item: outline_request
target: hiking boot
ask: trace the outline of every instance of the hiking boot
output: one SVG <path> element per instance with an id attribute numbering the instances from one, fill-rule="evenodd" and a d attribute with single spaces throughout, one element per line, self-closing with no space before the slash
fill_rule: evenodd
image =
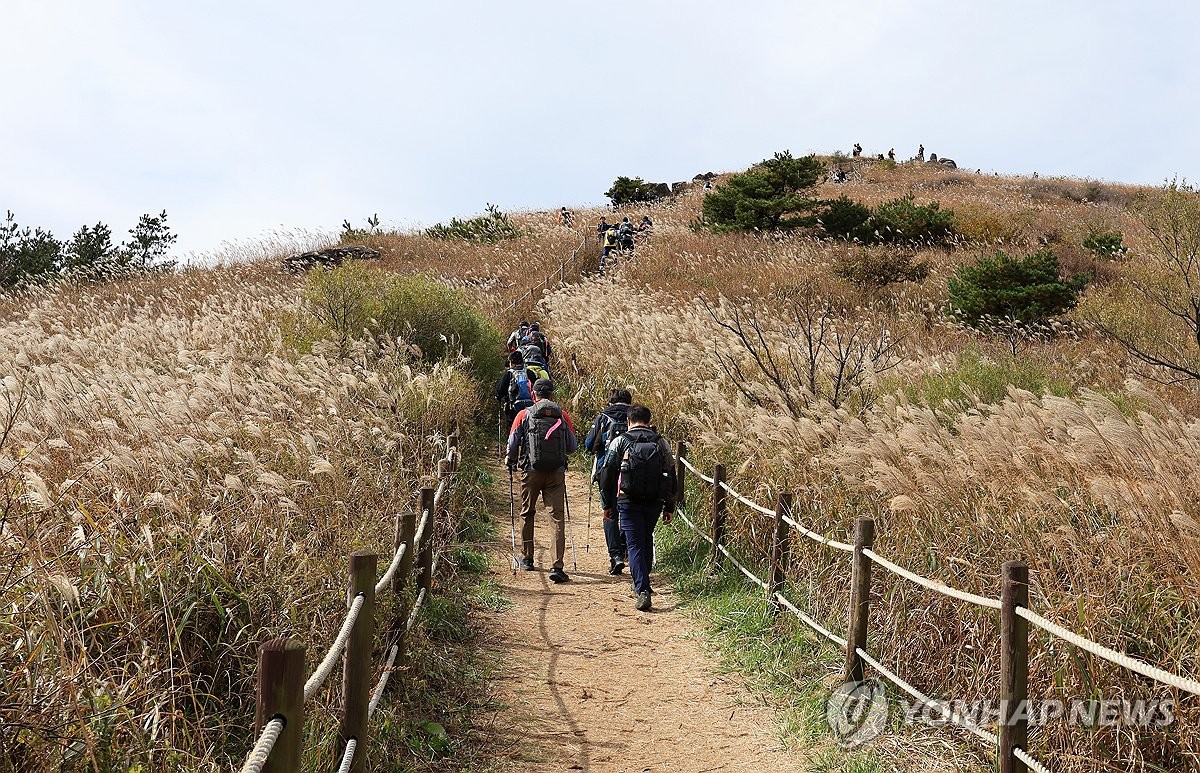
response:
<path id="1" fill-rule="evenodd" d="M 562 568 L 555 567 L 550 573 L 548 578 L 555 583 L 563 583 L 569 581 L 569 577 Z"/>
<path id="2" fill-rule="evenodd" d="M 619 561 L 610 561 L 610 567 L 608 574 L 612 576 L 618 576 L 622 574 L 625 564 Z"/>
<path id="3" fill-rule="evenodd" d="M 643 612 L 651 610 L 651 595 L 648 591 L 638 594 L 636 604 L 636 609 Z"/>
<path id="4" fill-rule="evenodd" d="M 532 559 L 527 557 L 520 560 L 520 566 L 523 570 L 530 571 L 534 570 L 534 563 Z"/>

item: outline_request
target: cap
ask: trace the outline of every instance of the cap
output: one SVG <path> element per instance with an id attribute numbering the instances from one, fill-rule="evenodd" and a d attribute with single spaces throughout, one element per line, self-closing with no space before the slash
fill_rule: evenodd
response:
<path id="1" fill-rule="evenodd" d="M 548 395 L 553 393 L 554 389 L 553 383 L 549 380 L 544 378 L 538 378 L 533 385 L 532 390 L 535 394 L 544 395 Z"/>
<path id="2" fill-rule="evenodd" d="M 540 331 L 540 323 L 536 322 L 535 322 L 530 325 L 530 330 Z"/>

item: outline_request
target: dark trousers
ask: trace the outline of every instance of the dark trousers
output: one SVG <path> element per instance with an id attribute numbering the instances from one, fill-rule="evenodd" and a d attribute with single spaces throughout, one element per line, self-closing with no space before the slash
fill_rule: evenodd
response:
<path id="1" fill-rule="evenodd" d="M 652 534 L 662 512 L 661 504 L 618 503 L 617 508 L 620 521 L 620 527 L 627 543 L 630 574 L 632 578 L 635 591 L 640 594 L 651 590 L 649 576 L 653 555 Z"/>
<path id="2" fill-rule="evenodd" d="M 603 521 L 603 527 L 610 563 L 626 563 L 627 545 L 626 538 L 620 526 L 619 514 L 611 520 Z"/>

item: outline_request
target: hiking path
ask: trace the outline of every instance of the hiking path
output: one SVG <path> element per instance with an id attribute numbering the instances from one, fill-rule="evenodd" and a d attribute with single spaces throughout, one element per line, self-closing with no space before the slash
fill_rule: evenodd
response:
<path id="1" fill-rule="evenodd" d="M 498 768 L 527 771 L 589 771 L 593 773 L 705 773 L 719 770 L 794 773 L 807 769 L 798 755 L 781 748 L 772 713 L 733 677 L 722 674 L 713 658 L 703 650 L 696 622 L 688 619 L 666 581 L 654 574 L 653 611 L 636 612 L 629 575 L 610 576 L 599 509 L 593 499 L 589 552 L 587 546 L 588 494 L 586 472 L 568 471 L 567 486 L 579 568 L 573 570 L 569 532 L 565 567 L 572 581 L 557 586 L 549 581 L 551 523 L 548 509 L 540 505 L 535 528 L 535 570 L 512 573 L 510 534 L 498 548 L 490 571 L 512 605 L 492 614 L 499 667 L 493 683 L 502 708 L 493 723 Z M 498 467 L 497 484 L 507 488 L 507 472 Z"/>

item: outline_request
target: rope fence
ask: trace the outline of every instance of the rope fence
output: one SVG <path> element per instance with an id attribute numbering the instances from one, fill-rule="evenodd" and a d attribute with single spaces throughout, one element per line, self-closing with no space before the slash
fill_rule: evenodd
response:
<path id="1" fill-rule="evenodd" d="M 339 773 L 362 773 L 366 755 L 360 753 L 368 743 L 368 723 L 380 704 L 392 673 L 405 662 L 408 639 L 430 594 L 439 559 L 432 541 L 440 504 L 461 461 L 457 428 L 447 439 L 446 456 L 437 463 L 439 482 L 436 488 L 420 488 L 419 525 L 414 510 L 397 515 L 393 553 L 384 574 L 376 579 L 379 555 L 361 550 L 350 556 L 348 604 L 345 620 L 315 671 L 304 681 L 305 647 L 297 641 L 285 638 L 266 642 L 260 647 L 255 726 L 260 732 L 240 771 L 244 773 L 295 773 L 299 771 L 304 744 L 305 706 L 317 693 L 341 660 L 343 665 L 342 708 L 335 750 Z M 391 591 L 401 600 L 401 610 L 406 604 L 410 579 L 418 584 L 411 610 L 402 613 L 397 638 L 391 645 L 377 682 L 371 688 L 372 662 L 375 633 L 376 596 Z"/>
<path id="2" fill-rule="evenodd" d="M 740 494 L 725 482 L 725 465 L 716 464 L 710 477 L 688 460 L 686 444 L 677 443 L 676 472 L 681 495 L 675 514 L 709 544 L 709 572 L 717 575 L 726 560 L 766 593 L 766 600 L 774 613 L 786 608 L 805 625 L 839 647 L 845 654 L 844 682 L 862 682 L 867 665 L 916 700 L 941 712 L 944 718 L 996 749 L 999 773 L 1050 773 L 1044 764 L 1025 750 L 1029 738 L 1028 713 L 1024 708 L 1028 698 L 1029 624 L 1100 658 L 1178 690 L 1200 695 L 1200 680 L 1175 674 L 1093 641 L 1051 621 L 1029 609 L 1029 567 L 1020 560 L 1003 564 L 1000 599 L 963 591 L 905 569 L 874 551 L 874 519 L 857 518 L 854 543 L 840 542 L 812 530 L 793 519 L 792 494 L 780 494 L 774 511 Z M 929 697 L 871 656 L 867 649 L 873 564 L 911 583 L 944 596 L 1000 613 L 1000 686 L 998 691 L 1001 713 L 996 734 L 952 711 L 946 703 Z M 852 554 L 852 573 L 846 639 L 832 632 L 783 595 L 790 562 L 788 543 L 792 531 L 835 551 Z M 729 497 L 756 512 L 774 518 L 775 528 L 769 555 L 770 578 L 764 581 L 726 547 L 725 526 Z M 711 505 L 711 527 L 704 529 L 687 499 L 687 478 L 694 477 L 708 488 Z"/>
<path id="3" fill-rule="evenodd" d="M 589 242 L 591 237 L 585 232 L 581 237 L 579 243 L 573 250 L 569 258 L 561 262 L 559 269 L 548 274 L 542 282 L 530 288 L 527 293 L 518 296 L 509 306 L 507 310 L 509 314 L 515 313 L 524 306 L 532 311 L 537 301 L 536 293 L 540 290 L 547 291 L 559 284 L 574 280 L 582 275 L 585 260 L 582 252 Z"/>

